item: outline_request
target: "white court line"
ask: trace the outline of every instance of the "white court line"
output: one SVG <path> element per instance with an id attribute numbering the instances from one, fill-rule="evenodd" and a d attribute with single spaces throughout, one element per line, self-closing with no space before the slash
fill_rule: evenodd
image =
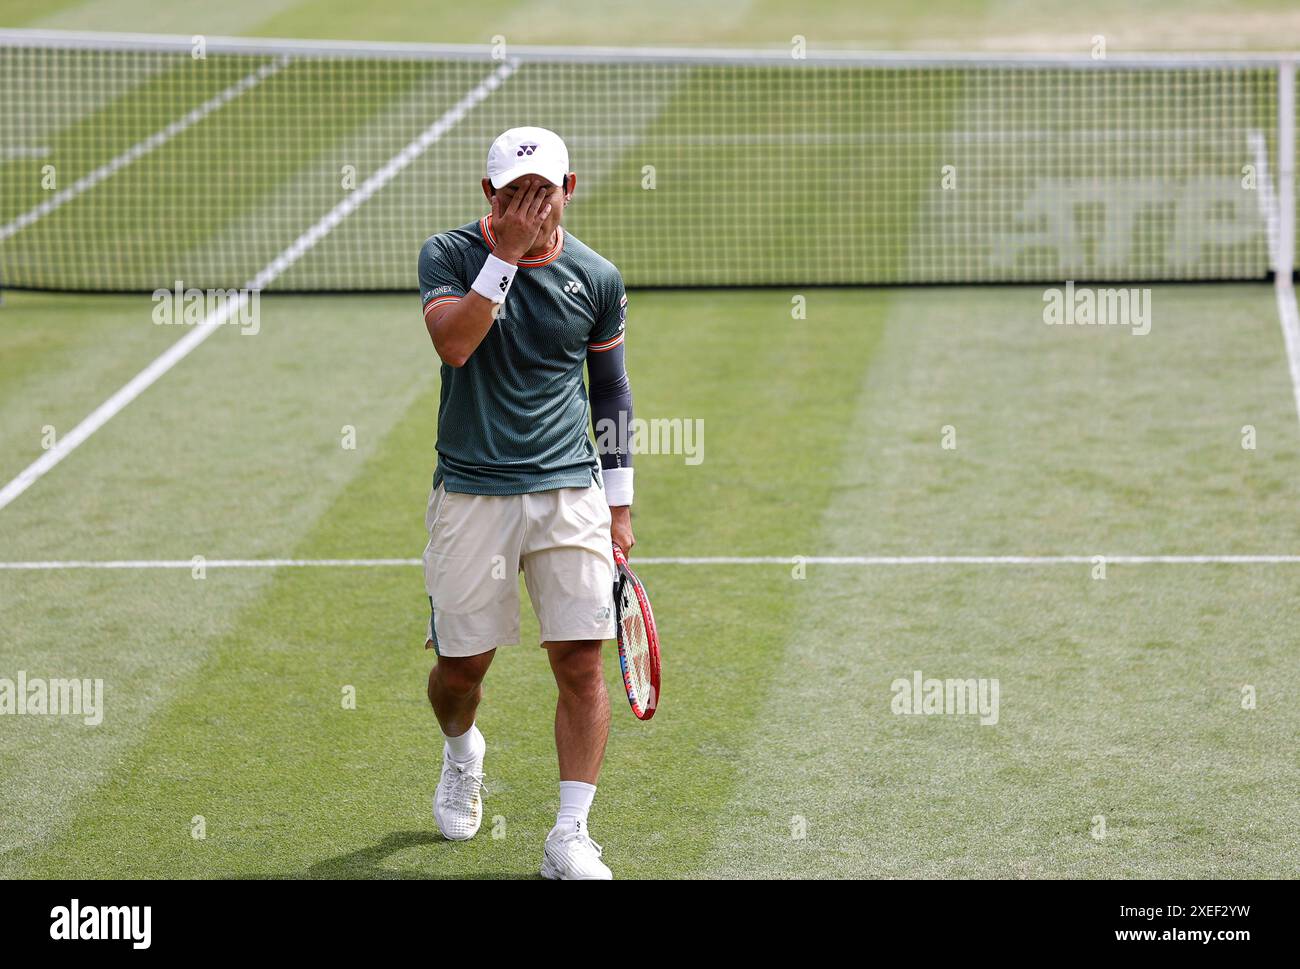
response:
<path id="1" fill-rule="evenodd" d="M 57 192 L 47 200 L 4 226 L 0 226 L 0 242 L 7 239 L 165 143 L 280 70 L 289 63 L 288 57 L 279 57 L 256 70 L 178 119 L 134 145 L 108 162 L 79 179 L 67 188 Z"/>
<path id="2" fill-rule="evenodd" d="M 0 490 L 0 509 L 4 508 L 210 336 L 247 303 L 250 291 L 261 290 L 291 266 L 348 216 L 439 139 L 475 106 L 489 95 L 515 71 L 518 62 L 508 60 L 498 68 L 316 223 L 304 232 L 287 248 L 245 285 L 237 300 L 227 300 L 64 436 L 57 443 Z"/>
<path id="3" fill-rule="evenodd" d="M 1255 167 L 1258 205 L 1259 212 L 1265 223 L 1270 266 L 1275 272 L 1278 267 L 1279 211 L 1276 193 L 1274 189 L 1265 136 L 1260 129 L 1252 129 L 1246 137 Z"/>
<path id="4" fill-rule="evenodd" d="M 812 132 L 786 131 L 763 133 L 656 133 L 649 139 L 656 149 L 685 145 L 700 146 L 735 145 L 743 146 L 766 145 L 836 145 L 923 144 L 944 141 L 960 144 L 969 143 L 1044 142 L 1061 144 L 1063 138 L 1058 132 L 1039 129 L 990 128 L 982 130 L 938 130 L 870 132 Z M 1090 144 L 1105 142 L 1166 142 L 1172 136 L 1201 136 L 1205 129 L 1115 129 L 1072 129 L 1069 137 Z M 619 147 L 638 144 L 646 140 L 643 136 L 619 134 L 578 134 L 565 138 L 566 144 L 596 148 Z"/>
<path id="5" fill-rule="evenodd" d="M 1266 223 L 1270 266 L 1274 272 L 1276 301 L 1292 383 L 1298 418 L 1300 418 L 1300 320 L 1289 265 L 1284 267 L 1280 264 L 1293 258 L 1286 254 L 1292 249 L 1283 239 L 1292 221 L 1281 217 L 1283 202 L 1279 195 L 1287 194 L 1283 180 L 1289 177 L 1285 157 L 1278 173 L 1280 193 L 1275 190 L 1268 160 L 1267 146 L 1263 133 L 1253 129 L 1248 135 L 1248 142 L 1256 168 L 1259 210 Z M 1280 135 L 1279 146 L 1283 143 Z"/>
<path id="6" fill-rule="evenodd" d="M 758 566 L 764 565 L 893 566 L 938 566 L 995 565 L 1018 566 L 1094 565 L 1100 557 L 1108 565 L 1233 565 L 1300 564 L 1300 555 L 1273 554 L 1217 555 L 1099 555 L 1048 556 L 792 556 L 642 557 L 631 560 L 635 566 L 675 565 L 682 566 Z M 21 571 L 107 570 L 189 570 L 201 563 L 206 569 L 415 567 L 423 565 L 420 558 L 335 558 L 331 559 L 184 559 L 162 560 L 68 560 L 0 562 L 0 570 Z"/>
<path id="7" fill-rule="evenodd" d="M 33 158 L 37 159 L 45 157 L 51 153 L 51 149 L 47 146 L 6 146 L 0 147 L 0 160 L 9 160 Z"/>
<path id="8" fill-rule="evenodd" d="M 1280 275 L 1275 290 L 1278 310 L 1281 322 L 1295 399 L 1298 419 L 1300 417 L 1300 312 L 1297 307 L 1295 290 L 1289 278 L 1282 282 Z"/>
<path id="9" fill-rule="evenodd" d="M 1279 64 L 1278 115 L 1278 180 L 1276 206 L 1278 217 L 1278 228 L 1274 260 L 1275 292 L 1293 386 L 1298 418 L 1300 415 L 1300 319 L 1292 279 L 1295 250 L 1295 101 L 1295 66 L 1292 61 Z"/>

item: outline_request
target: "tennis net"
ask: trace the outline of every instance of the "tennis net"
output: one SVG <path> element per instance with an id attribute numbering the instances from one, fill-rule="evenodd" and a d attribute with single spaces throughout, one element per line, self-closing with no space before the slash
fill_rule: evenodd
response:
<path id="1" fill-rule="evenodd" d="M 474 220 L 486 210 L 479 185 L 488 143 L 504 128 L 531 123 L 555 129 L 567 140 L 579 190 L 566 219 L 570 230 L 620 266 L 630 287 L 1258 279 L 1294 261 L 1294 202 L 1289 175 L 1294 148 L 1294 63 L 1285 55 L 1015 57 L 812 54 L 798 60 L 786 52 L 503 49 L 0 31 L 0 286 L 109 291 L 243 286 L 290 253 L 268 287 L 281 290 L 413 290 L 416 253 L 427 235 Z"/>

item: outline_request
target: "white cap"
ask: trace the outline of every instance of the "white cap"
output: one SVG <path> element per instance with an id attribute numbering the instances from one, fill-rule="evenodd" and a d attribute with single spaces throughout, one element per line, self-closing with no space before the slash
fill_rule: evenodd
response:
<path id="1" fill-rule="evenodd" d="M 506 131 L 496 138 L 488 153 L 486 173 L 494 188 L 499 189 L 525 174 L 536 174 L 558 186 L 563 184 L 569 170 L 568 152 L 563 140 L 551 130 L 538 127 L 517 127 Z"/>

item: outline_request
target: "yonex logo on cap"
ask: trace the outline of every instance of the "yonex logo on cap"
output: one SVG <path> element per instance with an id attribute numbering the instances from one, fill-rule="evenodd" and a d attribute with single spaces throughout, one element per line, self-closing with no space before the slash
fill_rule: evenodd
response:
<path id="1" fill-rule="evenodd" d="M 547 129 L 535 127 L 520 127 L 506 130 L 494 140 L 488 152 L 486 173 L 495 188 L 501 188 L 524 175 L 531 174 L 538 175 L 555 185 L 563 184 L 569 162 L 567 148 L 557 134 Z"/>

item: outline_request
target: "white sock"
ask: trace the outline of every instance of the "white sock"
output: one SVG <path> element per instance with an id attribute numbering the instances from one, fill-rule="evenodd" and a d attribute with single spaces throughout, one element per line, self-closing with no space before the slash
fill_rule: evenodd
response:
<path id="1" fill-rule="evenodd" d="M 477 757 L 485 749 L 485 742 L 475 723 L 471 728 L 461 735 L 456 737 L 451 737 L 444 734 L 444 739 L 451 760 L 463 764 Z"/>
<path id="2" fill-rule="evenodd" d="M 587 818 L 597 790 L 595 785 L 577 781 L 560 781 L 560 807 L 557 818 L 557 828 L 572 828 L 576 822 L 585 827 L 587 823 Z"/>

